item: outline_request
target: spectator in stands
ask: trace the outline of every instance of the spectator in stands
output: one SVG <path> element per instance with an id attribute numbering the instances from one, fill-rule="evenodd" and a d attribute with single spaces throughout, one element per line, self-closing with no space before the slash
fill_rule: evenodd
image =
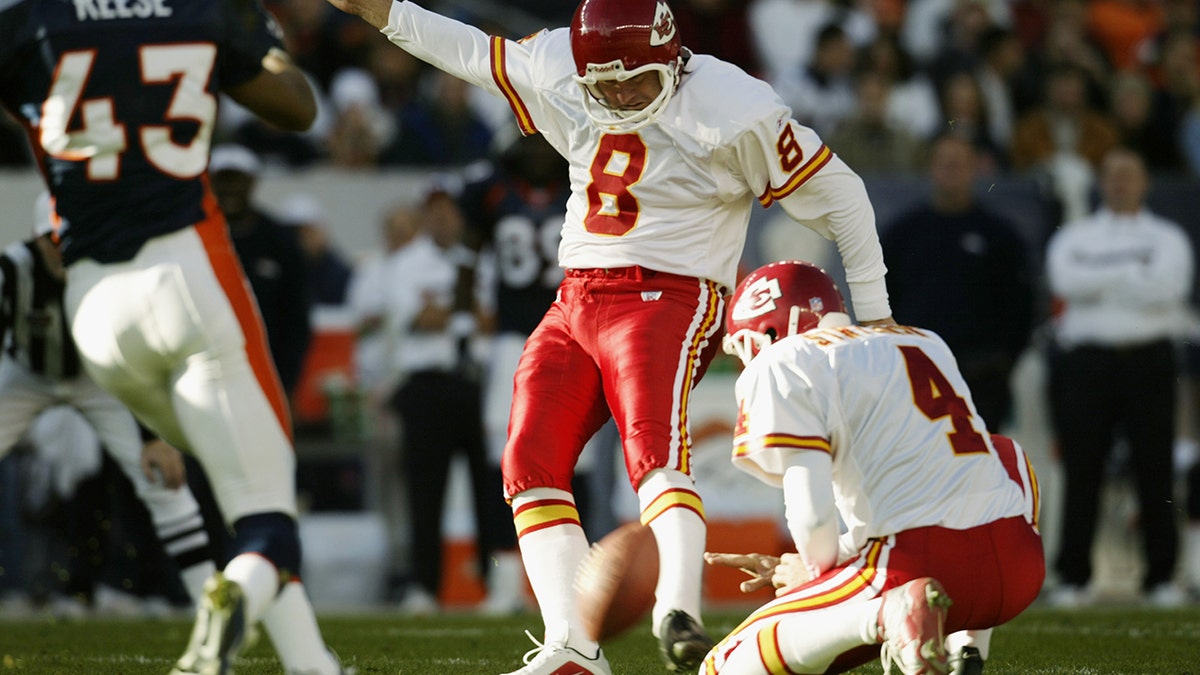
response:
<path id="1" fill-rule="evenodd" d="M 386 38 L 377 33 L 371 43 L 364 68 L 371 73 L 376 84 L 380 104 L 394 115 L 416 98 L 420 78 L 423 68 L 423 63 L 403 50 L 396 50 Z"/>
<path id="2" fill-rule="evenodd" d="M 489 481 L 482 429 L 481 396 L 477 370 L 465 345 L 476 331 L 474 315 L 455 309 L 460 267 L 474 265 L 474 256 L 461 242 L 465 221 L 452 196 L 442 185 L 433 187 L 418 211 L 420 231 L 411 243 L 390 257 L 383 275 L 385 286 L 385 320 L 392 335 L 390 361 L 400 383 L 391 400 L 402 428 L 401 457 L 411 525 L 410 557 L 412 581 L 400 608 L 417 614 L 435 612 L 442 575 L 442 514 L 445 504 L 451 459 L 463 454 L 469 465 L 477 526 L 490 522 L 488 510 L 496 510 L 503 500 L 500 483 Z M 489 541 L 479 538 L 479 563 L 484 566 L 490 557 Z"/>
<path id="3" fill-rule="evenodd" d="M 780 74 L 775 83 L 778 93 L 792 109 L 795 119 L 813 128 L 820 134 L 830 134 L 840 122 L 853 112 L 855 97 L 852 75 L 854 70 L 856 53 L 846 31 L 836 23 L 828 23 L 818 33 L 812 60 L 799 70 Z"/>
<path id="4" fill-rule="evenodd" d="M 860 57 L 861 72 L 874 72 L 889 83 L 886 110 L 887 118 L 891 124 L 923 139 L 931 138 L 943 128 L 945 120 L 941 114 L 937 91 L 930 79 L 916 67 L 913 61 L 894 36 L 881 35 L 864 48 Z"/>
<path id="5" fill-rule="evenodd" d="M 900 35 L 904 47 L 921 66 L 931 65 L 943 55 L 957 53 L 972 56 L 976 54 L 976 42 L 982 31 L 989 25 L 1006 26 L 1012 24 L 1008 0 L 978 0 L 966 2 L 959 0 L 911 0 L 907 3 Z"/>
<path id="6" fill-rule="evenodd" d="M 1060 584 L 1050 597 L 1055 606 L 1076 606 L 1090 602 L 1091 561 L 1102 485 L 1108 458 L 1119 433 L 1129 443 L 1129 462 L 1134 475 L 1145 560 L 1141 588 L 1151 605 L 1176 607 L 1186 600 L 1174 582 L 1178 543 L 1172 471 L 1178 370 L 1174 340 L 1181 336 L 1193 279 L 1192 243 L 1181 226 L 1152 214 L 1144 205 L 1150 182 L 1142 159 L 1129 149 L 1117 148 L 1104 157 L 1100 177 L 1101 208 L 1087 218 L 1063 226 L 1049 241 L 1046 264 L 1050 290 L 1064 308 L 1054 323 L 1055 343 L 1049 362 L 1051 414 L 1063 466 L 1065 491 L 1056 567 Z"/>
<path id="7" fill-rule="evenodd" d="M 1080 157 L 1093 167 L 1098 167 L 1102 158 L 1116 145 L 1118 140 L 1116 127 L 1108 116 L 1091 108 L 1088 102 L 1084 73 L 1077 67 L 1064 65 L 1058 67 L 1048 76 L 1042 105 L 1020 117 L 1014 132 L 1011 154 L 1013 169 L 1024 170 L 1046 165 L 1059 155 Z"/>
<path id="8" fill-rule="evenodd" d="M 278 215 L 282 223 L 296 228 L 296 235 L 304 260 L 308 286 L 313 304 L 318 305 L 341 305 L 345 303 L 352 270 L 350 265 L 332 243 L 328 227 L 328 217 L 320 201 L 306 193 L 293 193 L 282 201 Z"/>
<path id="9" fill-rule="evenodd" d="M 988 112 L 979 84 L 970 70 L 961 70 L 951 75 L 944 81 L 940 94 L 941 107 L 945 121 L 944 133 L 956 135 L 968 141 L 977 151 L 977 171 L 984 174 L 991 174 L 1007 164 L 1006 150 L 991 137 Z"/>
<path id="10" fill-rule="evenodd" d="M 1017 113 L 1014 92 L 1016 80 L 1025 62 L 1025 48 L 1014 31 L 993 26 L 987 30 L 981 38 L 980 49 L 982 60 L 974 72 L 987 114 L 987 126 L 989 135 L 996 146 L 1005 150 L 1005 155 L 1010 144 Z"/>
<path id="11" fill-rule="evenodd" d="M 1153 125 L 1176 142 L 1175 149 L 1179 147 L 1179 135 L 1184 119 L 1200 96 L 1200 68 L 1197 64 L 1197 55 L 1200 51 L 1200 41 L 1195 34 L 1188 32 L 1177 32 L 1164 40 L 1157 70 L 1159 79 L 1153 109 Z"/>
<path id="12" fill-rule="evenodd" d="M 940 48 L 924 67 L 937 87 L 942 88 L 949 77 L 963 70 L 972 72 L 982 64 L 984 56 L 984 41 L 989 31 L 998 26 L 1007 25 L 1007 14 L 999 19 L 993 18 L 986 3 L 975 0 L 956 0 L 951 3 L 943 28 L 944 35 Z"/>
<path id="13" fill-rule="evenodd" d="M 1165 42 L 1170 38 L 1180 33 L 1196 35 L 1200 35 L 1200 10 L 1194 0 L 1163 0 L 1163 22 L 1158 32 L 1141 43 L 1138 47 L 1139 67 L 1153 70 L 1161 58 Z M 1200 68 L 1200 49 L 1195 54 L 1197 68 Z"/>
<path id="14" fill-rule="evenodd" d="M 1182 120 L 1173 127 L 1160 123 L 1155 114 L 1155 93 L 1149 80 L 1142 71 L 1128 70 L 1114 75 L 1111 91 L 1110 112 L 1117 129 L 1121 145 L 1137 151 L 1145 160 L 1150 171 L 1177 171 L 1183 167 L 1182 147 L 1179 136 Z"/>
<path id="15" fill-rule="evenodd" d="M 747 3 L 742 0 L 677 0 L 673 7 L 675 19 L 683 42 L 696 53 L 709 54 L 736 65 L 756 76 L 762 73 L 755 42 L 749 27 Z"/>
<path id="16" fill-rule="evenodd" d="M 335 74 L 343 68 L 363 65 L 370 42 L 376 37 L 369 28 L 365 29 L 358 23 L 347 21 L 343 14 L 331 11 L 327 3 L 317 0 L 272 0 L 267 3 L 282 27 L 287 48 L 297 65 L 315 78 L 323 90 L 327 90 Z"/>
<path id="17" fill-rule="evenodd" d="M 347 301 L 355 317 L 358 333 L 355 355 L 357 379 L 375 400 L 388 395 L 396 384 L 391 375 L 387 352 L 388 344 L 391 340 L 385 325 L 385 294 L 388 290 L 384 276 L 391 263 L 391 259 L 411 243 L 420 230 L 420 223 L 415 210 L 404 204 L 387 209 L 381 220 L 381 249 L 358 263 L 352 274 L 347 293 Z"/>
<path id="18" fill-rule="evenodd" d="M 399 114 L 397 136 L 380 154 L 380 164 L 392 166 L 455 167 L 486 158 L 493 136 L 493 131 L 470 106 L 469 97 L 471 84 L 438 70 L 426 70 L 425 93 L 405 107 Z"/>
<path id="19" fill-rule="evenodd" d="M 878 72 L 866 71 L 859 76 L 856 83 L 857 97 L 854 114 L 842 122 L 834 133 L 828 137 L 828 145 L 849 165 L 861 174 L 892 172 L 908 173 L 914 171 L 923 164 L 923 142 L 903 126 L 895 123 L 887 114 L 887 104 L 890 91 L 890 82 Z"/>
<path id="20" fill-rule="evenodd" d="M 748 3 L 747 16 L 762 68 L 763 77 L 774 84 L 782 76 L 800 71 L 813 59 L 818 30 L 832 22 L 840 25 L 857 48 L 866 45 L 876 37 L 875 17 L 850 3 L 837 4 L 824 0 L 752 0 Z"/>
<path id="21" fill-rule="evenodd" d="M 251 287 L 264 323 L 272 357 L 282 385 L 290 396 L 298 383 L 311 335 L 309 316 L 310 292 L 306 280 L 304 258 L 294 233 L 255 205 L 254 194 L 261 165 L 254 153 L 240 145 L 224 144 L 213 149 L 209 169 L 212 189 L 226 218 L 236 251 Z"/>
<path id="22" fill-rule="evenodd" d="M 1111 67 L 1104 52 L 1091 38 L 1088 32 L 1086 0 L 1052 0 L 1049 4 L 1047 14 L 1048 23 L 1042 40 L 1030 47 L 1027 65 L 1020 77 L 1016 97 L 1018 116 L 1041 104 L 1044 97 L 1047 77 L 1061 67 L 1074 67 L 1083 74 L 1086 84 L 1086 96 L 1088 103 L 1095 107 L 1103 107 L 1107 99 L 1107 85 L 1111 72 Z"/>
<path id="23" fill-rule="evenodd" d="M 375 166 L 382 151 L 393 139 L 396 131 L 394 115 L 383 107 L 380 101 L 378 87 L 370 72 L 356 68 L 348 68 L 338 72 L 334 77 L 330 92 L 330 105 L 334 119 L 325 142 L 328 159 L 334 166 L 355 169 Z"/>
<path id="24" fill-rule="evenodd" d="M 888 290 L 897 319 L 907 324 L 923 326 L 938 333 L 952 350 L 974 398 L 977 411 L 991 429 L 1001 428 L 1009 419 L 1012 404 L 1009 380 L 1014 364 L 1030 339 L 1035 300 L 1027 245 L 1010 222 L 981 204 L 973 193 L 978 163 L 977 150 L 963 138 L 951 134 L 938 138 L 931 151 L 929 174 L 932 191 L 929 200 L 899 217 L 881 236 L 888 271 Z"/>
<path id="25" fill-rule="evenodd" d="M 1114 70 L 1121 71 L 1137 68 L 1139 61 L 1138 51 L 1142 44 L 1160 31 L 1166 20 L 1161 0 L 1091 0 L 1088 4 L 1088 22 L 1089 34 L 1105 51 Z"/>

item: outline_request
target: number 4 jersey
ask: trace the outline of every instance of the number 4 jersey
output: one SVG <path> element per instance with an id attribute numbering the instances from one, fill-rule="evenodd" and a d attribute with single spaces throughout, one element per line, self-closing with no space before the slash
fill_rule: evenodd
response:
<path id="1" fill-rule="evenodd" d="M 831 454 L 837 507 L 849 531 L 842 539 L 855 551 L 869 539 L 923 526 L 965 529 L 1003 518 L 1024 515 L 1025 503 L 1019 486 L 1009 477 L 976 410 L 949 347 L 933 332 L 905 326 L 867 327 L 852 326 L 814 330 L 779 341 L 761 352 L 738 379 L 735 392 L 739 407 L 733 461 L 736 466 L 770 484 L 779 486 L 791 454 L 802 452 L 823 452 Z"/>
<path id="2" fill-rule="evenodd" d="M 713 280 L 733 289 L 754 201 L 767 206 L 777 201 L 797 220 L 837 242 L 851 282 L 876 282 L 880 306 L 864 309 L 855 292 L 855 307 L 862 319 L 888 316 L 882 282 L 885 270 L 876 238 L 873 211 L 858 177 L 831 153 L 812 130 L 799 125 L 769 85 L 714 57 L 694 54 L 686 63 L 679 88 L 655 122 L 632 134 L 602 132 L 586 115 L 581 87 L 573 79 L 575 67 L 567 28 L 543 31 L 518 42 L 497 38 L 406 2 L 396 2 L 383 32 L 391 41 L 421 59 L 506 99 L 523 134 L 539 133 L 570 162 L 571 191 L 558 259 L 565 268 L 607 268 L 639 265 L 654 270 Z"/>
<path id="3" fill-rule="evenodd" d="M 86 256 L 106 263 L 130 259 L 147 239 L 188 226 L 205 218 L 207 190 L 204 181 L 220 89 L 244 83 L 260 73 L 263 55 L 281 44 L 277 27 L 256 0 L 0 0 L 0 100 L 24 124 L 63 223 L 61 233 L 64 257 L 68 263 Z"/>

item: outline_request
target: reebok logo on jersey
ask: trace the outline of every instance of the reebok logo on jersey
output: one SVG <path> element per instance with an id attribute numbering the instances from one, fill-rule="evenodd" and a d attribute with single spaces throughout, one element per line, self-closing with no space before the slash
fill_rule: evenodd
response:
<path id="1" fill-rule="evenodd" d="M 745 289 L 732 309 L 731 316 L 733 320 L 744 320 L 770 313 L 776 309 L 775 300 L 783 296 L 778 279 L 767 277 L 759 277 Z"/>
<path id="2" fill-rule="evenodd" d="M 659 300 L 662 294 L 662 291 L 643 291 L 641 294 L 642 299 L 647 302 Z"/>
<path id="3" fill-rule="evenodd" d="M 676 27 L 672 12 L 665 2 L 658 2 L 656 5 L 655 16 L 651 26 L 650 37 L 650 46 L 654 47 L 663 45 L 668 43 L 674 38 L 676 31 Z"/>

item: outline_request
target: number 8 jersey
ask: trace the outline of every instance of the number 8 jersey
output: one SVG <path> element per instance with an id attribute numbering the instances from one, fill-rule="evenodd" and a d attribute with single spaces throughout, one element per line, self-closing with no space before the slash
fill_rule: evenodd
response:
<path id="1" fill-rule="evenodd" d="M 790 455 L 802 452 L 821 452 L 831 454 L 835 499 L 848 533 L 843 536 L 843 550 L 858 550 L 868 539 L 926 526 L 966 529 L 1003 518 L 1025 515 L 1025 499 L 1019 486 L 1008 475 L 975 408 L 952 353 L 939 336 L 929 331 L 905 326 L 867 327 L 852 326 L 813 330 L 778 341 L 764 349 L 741 374 L 735 388 L 739 409 L 734 441 L 733 464 L 769 484 L 780 486 Z"/>
<path id="2" fill-rule="evenodd" d="M 570 162 L 571 191 L 558 259 L 565 268 L 609 268 L 639 265 L 657 271 L 713 280 L 733 289 L 754 200 L 766 206 L 779 201 L 794 219 L 838 242 L 850 281 L 876 283 L 875 307 L 864 307 L 857 289 L 851 288 L 860 319 L 878 319 L 889 315 L 882 281 L 885 270 L 876 240 L 873 211 L 857 176 L 826 147 L 813 131 L 798 124 L 769 85 L 712 56 L 690 55 L 675 93 L 654 122 L 633 133 L 607 133 L 589 119 L 575 74 L 568 28 L 543 31 L 518 42 L 492 37 L 404 1 L 393 4 L 384 33 L 391 41 L 417 57 L 506 99 L 523 133 L 539 133 Z"/>
<path id="3" fill-rule="evenodd" d="M 220 89 L 244 83 L 260 73 L 264 54 L 281 45 L 278 28 L 256 0 L 127 0 L 121 3 L 92 0 L 0 0 L 0 100 L 24 124 L 63 223 L 60 233 L 66 263 L 86 257 L 105 263 L 129 260 L 147 239 L 203 221 L 207 191 L 204 182 Z"/>

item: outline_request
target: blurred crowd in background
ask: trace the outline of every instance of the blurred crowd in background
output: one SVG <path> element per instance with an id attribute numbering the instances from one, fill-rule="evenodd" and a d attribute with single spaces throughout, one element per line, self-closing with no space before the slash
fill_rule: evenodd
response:
<path id="1" fill-rule="evenodd" d="M 985 155 L 990 172 L 1058 171 L 1067 181 L 1095 166 L 1105 151 L 1118 143 L 1131 146 L 1145 157 L 1152 171 L 1200 173 L 1200 33 L 1195 2 L 1181 0 L 677 0 L 674 9 L 685 47 L 723 58 L 772 83 L 801 122 L 814 128 L 859 173 L 918 171 L 928 140 L 947 131 L 967 138 Z M 277 133 L 226 100 L 216 139 L 237 142 L 256 152 L 267 164 L 296 168 L 318 165 L 346 167 L 459 166 L 484 157 L 513 134 L 507 105 L 421 63 L 365 24 L 335 10 L 322 0 L 267 0 L 282 26 L 291 55 L 311 76 L 322 95 L 320 119 L 303 135 Z M 544 28 L 569 24 L 574 0 L 508 2 L 458 0 L 428 3 L 431 7 L 499 35 L 517 38 Z M 9 123 L 0 162 L 16 166 L 29 161 L 18 133 Z"/>
<path id="2" fill-rule="evenodd" d="M 1085 217 L 1097 206 L 1106 161 L 1118 147 L 1135 151 L 1155 184 L 1183 186 L 1200 176 L 1200 15 L 1194 0 L 674 0 L 673 7 L 685 47 L 720 57 L 773 84 L 800 122 L 809 126 L 861 176 L 918 180 L 930 201 L 880 221 L 895 317 L 942 333 L 959 358 L 985 420 L 1002 431 L 1020 413 L 1009 384 L 1025 349 L 1053 340 L 1042 327 L 1059 307 L 1044 284 L 1043 247 L 1059 225 Z M 294 398 L 304 395 L 303 366 L 320 329 L 316 307 L 346 309 L 355 338 L 352 381 L 317 383 L 329 407 L 315 420 L 298 414 L 299 441 L 326 438 L 399 446 L 404 417 L 435 415 L 402 396 L 415 375 L 442 372 L 467 387 L 486 388 L 487 337 L 509 322 L 495 290 L 526 275 L 554 288 L 557 233 L 546 206 L 562 207 L 564 167 L 536 159 L 545 148 L 522 147 L 507 104 L 419 62 L 358 19 L 336 11 L 323 0 L 266 0 L 283 29 L 289 51 L 321 93 L 319 120 L 304 134 L 278 133 L 227 99 L 222 104 L 210 173 L 264 316 L 277 366 Z M 121 476 L 101 463 L 66 496 L 47 475 L 30 490 L 26 455 L 0 464 L 1 591 L 77 613 L 101 606 L 142 612 L 149 596 L 163 609 L 186 600 L 162 570 L 135 504 L 119 494 Z M 428 170 L 430 179 L 418 203 L 399 205 L 380 216 L 378 247 L 369 252 L 339 251 L 326 206 L 305 193 L 265 205 L 253 193 L 262 172 L 297 172 L 316 167 Z M 429 7 L 511 39 L 570 22 L 575 0 L 430 0 Z M 489 437 L 485 408 L 467 419 L 459 406 L 442 412 L 464 439 L 456 446 L 469 460 L 478 496 L 479 527 L 511 528 L 494 474 L 499 452 Z M 302 464 L 300 486 L 321 509 L 363 509 L 366 476 L 361 466 Z M 492 612 L 514 611 L 525 606 L 508 536 L 486 537 L 480 560 Z M 389 596 L 412 611 L 437 611 L 439 559 L 414 559 L 398 554 Z M 978 201 L 981 186 L 1029 180 L 1041 230 L 1031 235 Z M 445 483 L 449 452 L 422 464 L 410 450 L 384 456 L 376 470 L 409 487 Z M 32 166 L 23 132 L 8 118 L 0 122 L 0 167 Z M 1200 565 L 1200 479 L 1191 480 L 1193 523 L 1179 556 Z M 593 540 L 616 523 L 601 500 L 579 500 Z M 407 533 L 404 504 L 384 505 L 400 554 L 408 536 L 439 537 L 441 532 Z M 1188 348 L 1190 317 L 1168 338 L 1180 349 L 1183 374 L 1200 370 Z M 1186 390 L 1176 424 L 1181 438 L 1194 437 L 1194 402 Z M 597 461 L 594 487 L 602 495 L 612 483 L 612 462 Z M 506 216 L 544 219 L 517 227 L 496 225 Z M 446 497 L 440 489 L 427 497 L 436 520 Z M 454 269 L 471 267 L 471 287 L 464 289 Z M 957 240 L 959 227 L 977 228 L 976 238 Z M 1118 474 L 1129 453 L 1117 453 L 1111 473 Z M 415 261 L 440 275 L 413 275 Z M 1189 445 L 1180 464 L 1189 468 L 1196 458 Z M 1194 239 L 1200 222 L 1181 222 Z M 992 289 L 988 297 L 971 296 L 970 288 Z M 1159 598 L 1166 604 L 1185 602 L 1182 595 Z M 928 287 L 957 291 L 931 297 Z M 505 516 L 485 524 L 487 511 Z M 508 194 L 519 206 L 502 206 Z"/>

